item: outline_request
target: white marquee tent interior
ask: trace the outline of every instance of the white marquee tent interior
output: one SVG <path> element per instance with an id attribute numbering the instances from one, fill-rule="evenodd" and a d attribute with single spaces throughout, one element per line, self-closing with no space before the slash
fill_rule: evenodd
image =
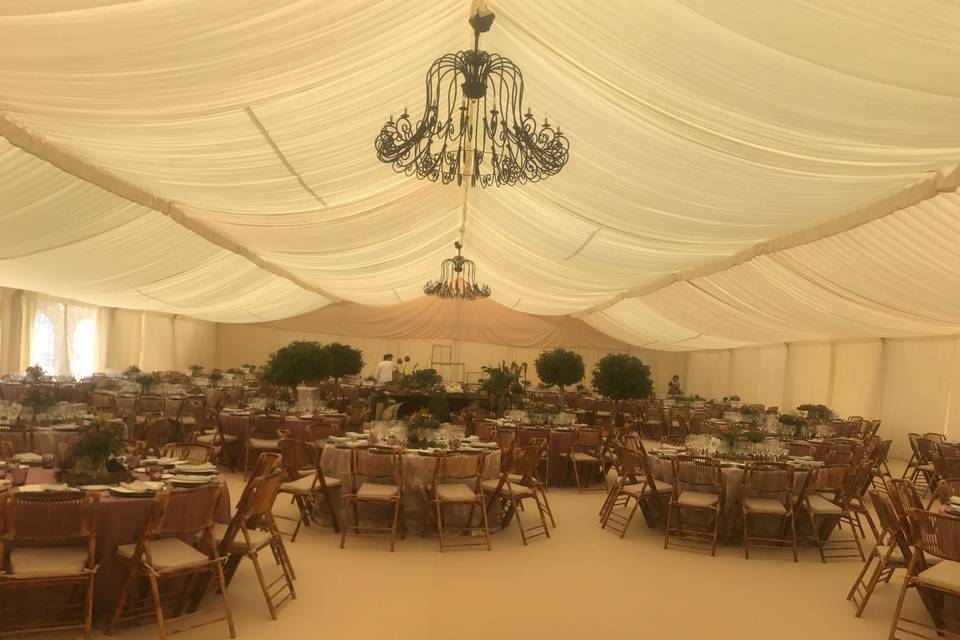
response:
<path id="1" fill-rule="evenodd" d="M 658 390 L 677 372 L 687 392 L 791 407 L 804 401 L 824 402 L 842 413 L 880 418 L 902 454 L 907 431 L 947 431 L 960 420 L 960 88 L 960 5 L 940 2 L 934 12 L 890 0 L 784 2 L 491 0 L 498 19 L 482 46 L 511 57 L 524 72 L 526 102 L 561 126 L 571 141 L 570 160 L 561 173 L 537 184 L 485 189 L 441 185 L 397 174 L 374 157 L 373 138 L 389 115 L 422 105 L 423 74 L 432 59 L 470 45 L 469 0 L 350 1 L 11 0 L 0 6 L 0 286 L 0 370 L 14 372 L 43 356 L 60 373 L 142 366 L 151 369 L 255 363 L 293 337 L 347 341 L 363 349 L 369 368 L 385 350 L 410 355 L 415 362 L 457 362 L 448 373 L 466 378 L 490 361 L 531 360 L 546 346 L 575 347 L 591 363 L 609 351 L 632 351 L 653 365 Z M 486 303 L 443 303 L 423 298 L 422 289 L 459 238 L 493 293 Z"/>

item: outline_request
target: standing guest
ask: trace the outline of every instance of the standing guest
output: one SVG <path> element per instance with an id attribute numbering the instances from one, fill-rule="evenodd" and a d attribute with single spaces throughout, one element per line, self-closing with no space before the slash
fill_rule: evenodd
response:
<path id="1" fill-rule="evenodd" d="M 376 381 L 376 384 L 381 387 L 393 381 L 396 369 L 396 365 L 393 361 L 393 355 L 388 353 L 383 356 L 383 360 L 377 365 L 374 376 Z"/>
<path id="2" fill-rule="evenodd" d="M 671 380 L 668 384 L 667 396 L 682 396 L 683 394 L 682 390 L 680 386 L 680 379 L 678 375 L 674 375 Z"/>

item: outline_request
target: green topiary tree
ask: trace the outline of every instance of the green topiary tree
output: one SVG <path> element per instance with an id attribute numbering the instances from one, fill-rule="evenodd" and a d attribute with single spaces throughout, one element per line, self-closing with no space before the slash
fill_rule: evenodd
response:
<path id="1" fill-rule="evenodd" d="M 270 355 L 269 359 L 263 370 L 263 379 L 271 384 L 290 388 L 296 398 L 296 386 L 307 381 L 318 381 L 329 377 L 331 373 L 331 355 L 320 343 L 312 341 L 294 341 Z"/>
<path id="2" fill-rule="evenodd" d="M 549 385 L 558 385 L 560 393 L 560 406 L 564 406 L 564 387 L 578 383 L 584 378 L 585 370 L 583 359 L 578 353 L 561 348 L 542 352 L 535 361 L 535 365 L 538 377 L 545 383 Z"/>
<path id="3" fill-rule="evenodd" d="M 323 349 L 328 353 L 330 360 L 330 377 L 334 378 L 336 385 L 337 391 L 339 394 L 339 382 L 342 377 L 356 375 L 360 373 L 364 364 L 361 351 L 348 345 L 334 342 L 323 346 Z"/>
<path id="4" fill-rule="evenodd" d="M 597 392 L 613 400 L 615 420 L 620 423 L 619 403 L 624 400 L 631 399 L 640 399 L 649 397 L 653 389 L 653 382 L 651 376 L 650 368 L 637 357 L 626 354 L 611 354 L 605 356 L 598 361 L 592 375 L 592 385 Z"/>

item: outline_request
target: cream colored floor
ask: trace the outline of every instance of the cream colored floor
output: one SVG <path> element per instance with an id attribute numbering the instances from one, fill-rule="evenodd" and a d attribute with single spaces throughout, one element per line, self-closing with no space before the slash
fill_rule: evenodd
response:
<path id="1" fill-rule="evenodd" d="M 676 638 L 879 639 L 887 635 L 900 580 L 879 587 L 861 620 L 845 596 L 861 565 L 858 559 L 821 564 L 814 548 L 803 548 L 799 564 L 793 563 L 788 552 L 758 551 L 745 561 L 741 546 L 723 547 L 715 558 L 684 550 L 663 550 L 662 532 L 647 529 L 641 518 L 636 518 L 625 540 L 599 528 L 596 516 L 603 495 L 598 491 L 579 495 L 571 489 L 551 489 L 549 496 L 559 522 L 549 541 L 541 538 L 524 548 L 515 527 L 493 535 L 493 551 L 474 549 L 440 553 L 435 540 L 416 537 L 402 541 L 393 555 L 380 540 L 349 539 L 345 551 L 338 548 L 339 539 L 329 528 L 308 528 L 288 548 L 298 574 L 298 598 L 281 609 L 280 620 L 271 621 L 249 566 L 242 568 L 229 590 L 239 638 L 387 638 L 425 640 L 517 638 L 635 638 L 646 632 Z M 228 638 L 226 626 L 220 623 L 176 635 L 185 639 Z M 158 637 L 154 626 L 123 630 L 115 636 L 127 640 Z M 239 476 L 230 476 L 232 495 L 239 496 L 242 486 Z M 287 501 L 278 501 L 277 513 L 294 513 Z M 907 609 L 920 611 L 919 600 L 911 594 Z"/>

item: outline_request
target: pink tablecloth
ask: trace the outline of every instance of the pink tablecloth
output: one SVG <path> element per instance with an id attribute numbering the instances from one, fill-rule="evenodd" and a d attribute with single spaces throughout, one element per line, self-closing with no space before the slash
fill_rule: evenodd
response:
<path id="1" fill-rule="evenodd" d="M 118 498 L 102 493 L 97 509 L 98 515 L 98 527 L 96 549 L 99 569 L 95 579 L 94 607 L 96 613 L 105 613 L 112 612 L 120 593 L 124 576 L 123 565 L 116 560 L 116 548 L 121 545 L 136 542 L 142 533 L 151 509 L 152 498 Z M 229 523 L 231 512 L 229 492 L 225 483 L 216 510 L 215 518 L 218 522 Z M 53 470 L 34 468 L 28 471 L 27 483 L 52 483 L 55 479 Z"/>
<path id="2" fill-rule="evenodd" d="M 245 445 L 249 436 L 252 422 L 256 417 L 252 415 L 240 415 L 222 412 L 219 417 L 224 433 L 237 436 L 241 446 Z M 320 423 L 323 418 L 304 419 L 294 416 L 287 416 L 285 420 L 285 428 L 289 430 L 291 438 L 298 440 L 306 440 L 308 426 Z M 332 414 L 324 417 L 343 418 L 344 414 Z"/>

